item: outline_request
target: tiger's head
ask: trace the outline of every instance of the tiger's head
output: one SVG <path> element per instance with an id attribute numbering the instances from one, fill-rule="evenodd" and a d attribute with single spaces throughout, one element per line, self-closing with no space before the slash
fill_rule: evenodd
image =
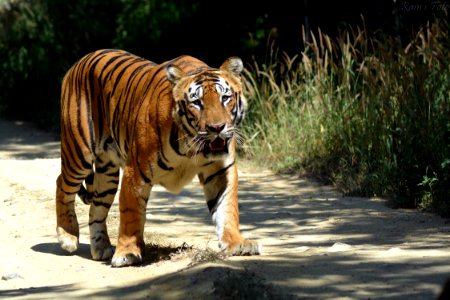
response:
<path id="1" fill-rule="evenodd" d="M 245 116 L 246 101 L 243 95 L 240 75 L 243 69 L 243 64 L 241 59 L 237 57 L 231 57 L 224 62 L 218 70 L 204 66 L 199 68 L 194 72 L 186 73 L 175 65 L 169 65 L 167 69 L 167 76 L 173 87 L 173 96 L 176 103 L 173 116 L 186 137 L 186 145 L 189 152 L 196 154 L 202 153 L 207 159 L 220 159 L 228 155 L 232 143 L 241 138 L 238 132 L 238 126 Z"/>

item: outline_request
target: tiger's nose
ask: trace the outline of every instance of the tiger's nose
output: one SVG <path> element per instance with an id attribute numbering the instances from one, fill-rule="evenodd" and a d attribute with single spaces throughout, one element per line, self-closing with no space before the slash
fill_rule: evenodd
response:
<path id="1" fill-rule="evenodd" d="M 220 124 L 216 124 L 206 125 L 207 130 L 212 133 L 221 133 L 225 127 L 226 124 L 224 123 L 218 123 Z"/>

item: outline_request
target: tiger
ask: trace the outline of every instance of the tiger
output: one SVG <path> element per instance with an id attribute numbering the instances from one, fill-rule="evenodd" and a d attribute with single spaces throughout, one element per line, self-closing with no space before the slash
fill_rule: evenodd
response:
<path id="1" fill-rule="evenodd" d="M 56 205 L 57 237 L 61 248 L 70 253 L 79 248 L 79 228 L 75 208 L 76 194 L 89 208 L 90 253 L 94 260 L 110 261 L 113 268 L 141 264 L 145 248 L 144 231 L 147 204 L 153 185 L 160 185 L 170 192 L 177 194 L 197 176 L 202 187 L 218 240 L 219 249 L 228 255 L 261 255 L 261 246 L 258 241 L 246 239 L 241 235 L 239 227 L 238 176 L 236 160 L 236 144 L 242 137 L 238 129 L 245 115 L 247 105 L 242 86 L 243 61 L 237 57 L 229 57 L 218 69 L 210 67 L 199 59 L 186 55 L 158 64 L 125 51 L 117 49 L 104 49 L 89 53 L 73 65 L 64 76 L 61 89 L 61 171 L 56 181 Z M 112 246 L 108 233 L 106 220 L 118 189 L 119 183 L 119 232 L 116 247 Z"/>

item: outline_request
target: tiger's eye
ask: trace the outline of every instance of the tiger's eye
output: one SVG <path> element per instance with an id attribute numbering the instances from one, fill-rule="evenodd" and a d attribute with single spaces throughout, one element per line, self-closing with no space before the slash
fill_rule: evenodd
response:
<path id="1" fill-rule="evenodd" d="M 196 99 L 198 100 L 191 101 L 191 104 L 196 106 L 200 106 L 199 107 L 203 104 L 202 103 L 200 99 Z"/>

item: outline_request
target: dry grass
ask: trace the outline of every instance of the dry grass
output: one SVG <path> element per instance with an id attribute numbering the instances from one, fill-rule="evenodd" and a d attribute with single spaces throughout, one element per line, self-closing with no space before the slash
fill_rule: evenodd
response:
<path id="1" fill-rule="evenodd" d="M 334 39 L 323 33 L 311 34 L 312 39 L 301 56 L 289 57 L 285 54 L 272 53 L 273 60 L 267 64 L 256 64 L 245 71 L 246 89 L 250 109 L 246 123 L 247 144 L 242 150 L 247 156 L 280 171 L 293 171 L 314 174 L 331 181 L 347 194 L 392 196 L 400 205 L 413 206 L 423 203 L 424 199 L 443 210 L 450 204 L 447 186 L 450 179 L 450 140 L 450 60 L 447 22 L 444 18 L 424 26 L 405 47 L 389 36 L 374 36 L 369 34 L 364 27 L 350 28 Z"/>
<path id="2" fill-rule="evenodd" d="M 220 261 L 225 259 L 226 257 L 225 253 L 221 251 L 217 251 L 207 247 L 204 248 L 194 248 L 190 251 L 189 256 L 191 260 L 192 261 L 190 265 L 209 262 L 215 262 Z"/>

